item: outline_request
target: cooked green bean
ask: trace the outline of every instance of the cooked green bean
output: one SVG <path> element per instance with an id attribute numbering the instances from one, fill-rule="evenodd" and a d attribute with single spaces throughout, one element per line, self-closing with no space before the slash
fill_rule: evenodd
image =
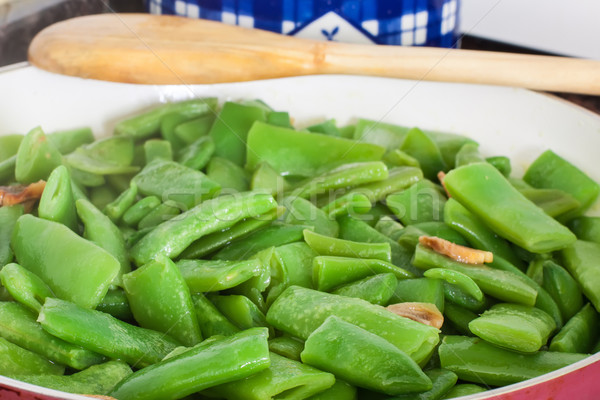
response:
<path id="1" fill-rule="evenodd" d="M 89 127 L 45 134 L 41 128 L 0 138 L 0 184 L 0 216 L 0 374 L 28 382 L 75 393 L 108 395 L 119 400 L 155 400 L 187 398 L 322 400 L 436 400 L 485 390 L 476 384 L 498 386 L 522 381 L 574 363 L 599 348 L 597 338 L 600 327 L 600 219 L 583 214 L 597 198 L 600 186 L 575 166 L 548 150 L 532 163 L 522 180 L 511 176 L 511 160 L 504 156 L 487 157 L 478 142 L 462 136 L 363 119 L 341 127 L 333 117 L 299 130 L 289 113 L 271 108 L 260 100 L 227 101 L 220 106 L 215 97 L 164 104 L 115 124 L 115 136 L 95 140 Z M 421 236 L 434 236 L 462 246 L 491 252 L 487 265 L 461 263 L 418 242 Z M 40 202 L 26 196 L 45 185 Z"/>

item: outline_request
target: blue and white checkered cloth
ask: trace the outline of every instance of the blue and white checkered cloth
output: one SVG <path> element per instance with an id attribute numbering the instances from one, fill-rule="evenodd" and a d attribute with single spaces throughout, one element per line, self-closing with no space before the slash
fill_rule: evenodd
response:
<path id="1" fill-rule="evenodd" d="M 458 0 L 326 0 L 322 1 L 310 0 L 146 0 L 147 11 L 154 14 L 168 14 L 221 21 L 225 23 L 268 30 L 275 32 L 313 39 L 341 41 L 345 42 L 424 46 L 455 47 L 458 35 Z"/>

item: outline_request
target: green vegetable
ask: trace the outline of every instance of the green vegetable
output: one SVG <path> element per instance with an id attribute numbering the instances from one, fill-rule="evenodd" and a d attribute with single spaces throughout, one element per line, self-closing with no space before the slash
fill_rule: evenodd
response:
<path id="1" fill-rule="evenodd" d="M 365 142 L 379 145 L 389 150 L 395 149 L 402 145 L 410 128 L 386 123 L 379 121 L 370 120 L 361 118 L 357 122 L 353 138 Z"/>
<path id="2" fill-rule="evenodd" d="M 559 307 L 550 294 L 534 280 L 529 277 L 519 269 L 502 258 L 495 255 L 493 263 L 488 264 L 493 268 L 514 273 L 518 279 L 532 288 L 537 291 L 535 306 L 552 316 L 558 329 L 563 326 L 563 318 Z"/>
<path id="3" fill-rule="evenodd" d="M 576 314 L 570 319 L 552 340 L 549 347 L 550 351 L 557 351 L 571 353 L 590 353 L 597 337 L 600 332 L 600 318 L 594 308 L 588 303 Z"/>
<path id="4" fill-rule="evenodd" d="M 130 226 L 137 226 L 139 222 L 155 208 L 161 204 L 161 200 L 155 196 L 148 196 L 141 199 L 134 204 L 130 207 L 125 212 L 122 217 L 123 222 Z"/>
<path id="5" fill-rule="evenodd" d="M 334 374 L 338 377 L 352 384 L 392 395 L 429 390 L 432 386 L 431 381 L 423 372 L 419 366 L 405 353 L 383 338 L 360 327 L 334 316 L 330 316 L 316 329 L 307 338 L 304 349 L 300 355 L 303 362 Z M 364 358 L 365 353 L 369 355 L 368 359 Z"/>
<path id="6" fill-rule="evenodd" d="M 232 226 L 237 222 L 248 217 L 263 214 L 275 208 L 276 204 L 271 195 L 248 192 L 233 196 L 225 196 L 206 201 L 183 213 L 177 218 L 164 222 L 155 228 L 137 242 L 129 252 L 137 265 L 143 265 L 161 253 L 169 257 L 176 257 L 192 243 L 203 236 Z"/>
<path id="7" fill-rule="evenodd" d="M 457 384 L 446 393 L 442 398 L 443 400 L 450 399 L 480 393 L 484 392 L 487 390 L 480 386 L 473 384 L 468 384 Z"/>
<path id="8" fill-rule="evenodd" d="M 450 269 L 464 274 L 471 278 L 483 292 L 504 301 L 517 303 L 530 306 L 534 306 L 537 295 L 537 291 L 521 279 L 513 272 L 494 269 L 484 266 L 466 264 L 455 261 L 420 244 L 416 248 L 413 264 L 421 269 L 442 268 Z"/>
<path id="9" fill-rule="evenodd" d="M 320 392 L 332 386 L 336 380 L 332 374 L 324 372 L 305 364 L 286 358 L 274 353 L 269 354 L 271 363 L 269 368 L 243 379 L 217 386 L 207 390 L 206 393 L 216 397 L 231 400 L 243 400 L 284 399 L 288 400 L 303 399 Z"/>
<path id="10" fill-rule="evenodd" d="M 171 351 L 180 344 L 169 336 L 155 331 L 128 324 L 100 311 L 92 310 L 80 307 L 73 303 L 57 299 L 47 298 L 39 314 L 38 321 L 47 332 L 63 340 L 111 358 L 124 360 L 133 367 L 141 368 L 159 362 Z"/>
<path id="11" fill-rule="evenodd" d="M 242 167 L 246 160 L 246 153 L 248 132 L 256 121 L 264 122 L 266 118 L 265 110 L 261 107 L 239 104 L 232 102 L 226 102 L 223 106 L 208 134 L 211 136 L 215 143 L 215 152 L 216 156 L 224 158 Z"/>
<path id="12" fill-rule="evenodd" d="M 438 400 L 452 388 L 456 383 L 458 378 L 456 374 L 448 370 L 440 369 L 431 369 L 424 372 L 432 380 L 432 389 L 421 393 L 410 394 L 406 394 L 394 397 L 394 400 Z"/>
<path id="13" fill-rule="evenodd" d="M 24 135 L 18 134 L 11 134 L 0 137 L 0 162 L 8 159 L 16 155 L 20 144 L 24 137 Z"/>
<path id="14" fill-rule="evenodd" d="M 385 151 L 382 147 L 366 143 L 362 143 L 347 139 L 312 133 L 300 132 L 287 128 L 271 126 L 261 122 L 255 122 L 248 133 L 246 168 L 252 170 L 262 161 L 266 161 L 279 173 L 286 175 L 313 176 L 319 173 L 347 163 L 366 161 L 379 161 Z"/>
<path id="15" fill-rule="evenodd" d="M 514 304 L 503 303 L 494 305 L 480 316 L 469 323 L 469 330 L 473 333 L 486 341 L 501 347 L 525 353 L 532 353 L 539 350 L 547 341 L 556 326 L 552 318 L 547 314 L 537 308 Z"/>
<path id="16" fill-rule="evenodd" d="M 275 247 L 271 246 L 257 252 L 249 258 L 260 260 L 262 267 L 262 272 L 257 276 L 252 278 L 229 290 L 233 294 L 240 294 L 251 300 L 262 312 L 266 312 L 266 306 L 264 296 L 264 292 L 270 287 L 271 279 L 271 267 L 274 256 Z"/>
<path id="17" fill-rule="evenodd" d="M 104 212 L 113 222 L 117 222 L 121 219 L 123 215 L 135 202 L 138 191 L 137 186 L 132 181 L 129 187 L 120 194 L 115 200 L 110 203 L 106 205 Z"/>
<path id="18" fill-rule="evenodd" d="M 122 380 L 132 373 L 131 368 L 125 363 L 121 361 L 109 361 L 102 364 L 92 366 L 82 371 L 69 375 L 62 376 L 50 375 L 18 375 L 16 378 L 25 382 L 40 386 L 71 393 L 93 395 L 107 395 Z"/>
<path id="19" fill-rule="evenodd" d="M 132 139 L 125 137 L 110 137 L 80 147 L 65 157 L 66 163 L 73 168 L 85 173 L 97 175 L 133 173 L 140 169 L 136 166 L 132 165 L 134 158 L 134 145 Z"/>
<path id="20" fill-rule="evenodd" d="M 581 291 L 578 284 L 568 272 L 563 267 L 550 260 L 542 261 L 542 286 L 550 295 L 557 305 L 560 311 L 564 321 L 568 320 L 582 308 L 584 303 Z"/>
<path id="21" fill-rule="evenodd" d="M 282 176 L 276 171 L 266 162 L 260 162 L 255 168 L 251 178 L 250 186 L 252 190 L 266 191 L 274 195 L 289 189 L 290 185 L 283 176 Z"/>
<path id="22" fill-rule="evenodd" d="M 550 150 L 547 150 L 538 157 L 528 168 L 523 178 L 528 183 L 536 188 L 559 189 L 572 195 L 580 203 L 580 207 L 571 214 L 571 216 L 580 214 L 591 206 L 598 196 L 600 192 L 600 186 L 575 166 Z"/>
<path id="23" fill-rule="evenodd" d="M 178 267 L 167 257 L 160 255 L 150 262 L 130 273 L 123 275 L 123 285 L 135 320 L 143 327 L 168 334 L 183 344 L 190 347 L 200 342 L 202 338 L 189 289 Z"/>
<path id="24" fill-rule="evenodd" d="M 270 264 L 271 283 L 268 292 L 266 302 L 268 306 L 288 287 L 294 285 L 311 288 L 313 288 L 312 272 L 313 260 L 316 254 L 306 243 L 298 242 L 279 246 L 273 249 L 273 253 Z"/>
<path id="25" fill-rule="evenodd" d="M 89 200 L 95 207 L 99 209 L 103 209 L 109 204 L 117 198 L 118 194 L 111 186 L 105 185 L 107 186 L 102 186 L 90 188 L 89 193 Z M 74 201 L 85 198 L 73 193 Z M 71 179 L 71 185 L 74 186 L 74 181 Z M 72 189 L 73 192 L 75 191 Z"/>
<path id="26" fill-rule="evenodd" d="M 203 136 L 182 149 L 178 154 L 177 161 L 187 167 L 197 170 L 203 169 L 209 162 L 215 150 L 214 140 L 208 136 Z"/>
<path id="27" fill-rule="evenodd" d="M 322 209 L 330 218 L 336 218 L 345 215 L 353 216 L 356 214 L 363 214 L 371 209 L 371 202 L 368 196 L 361 193 L 348 193 L 348 194 L 340 197 L 323 206 Z"/>
<path id="28" fill-rule="evenodd" d="M 272 111 L 267 114 L 267 120 L 266 122 L 272 125 L 273 125 L 292 128 L 293 127 L 291 123 L 289 113 L 285 112 L 280 112 Z"/>
<path id="29" fill-rule="evenodd" d="M 228 246 L 225 247 L 214 255 L 212 259 L 227 260 L 240 260 L 248 258 L 263 250 L 271 247 L 284 245 L 302 240 L 303 235 L 302 233 L 306 226 L 300 225 L 292 225 L 276 223 L 259 230 L 253 232 L 247 236 L 234 241 Z"/>
<path id="30" fill-rule="evenodd" d="M 177 125 L 174 129 L 174 136 L 180 141 L 190 144 L 198 140 L 202 137 L 208 137 L 211 128 L 214 123 L 216 116 L 213 112 L 209 112 Z"/>
<path id="31" fill-rule="evenodd" d="M 81 199 L 75 202 L 78 215 L 84 225 L 84 237 L 105 250 L 116 258 L 120 265 L 119 273 L 113 283 L 120 284 L 122 275 L 130 272 L 131 268 L 128 254 L 123 236 L 121 232 L 118 228 L 110 219 L 87 200 Z"/>
<path id="32" fill-rule="evenodd" d="M 554 218 L 563 219 L 563 215 L 569 215 L 570 211 L 574 211 L 580 207 L 580 202 L 571 195 L 559 189 L 546 189 L 528 188 L 526 189 L 519 189 L 520 193 L 539 207 L 543 209 L 545 213 Z"/>
<path id="33" fill-rule="evenodd" d="M 467 309 L 455 304 L 451 302 L 446 302 L 444 310 L 444 317 L 451 322 L 453 327 L 461 334 L 469 336 L 473 335 L 469 327 L 470 322 L 479 317 L 478 315 L 471 311 Z"/>
<path id="34" fill-rule="evenodd" d="M 184 166 L 172 161 L 158 159 L 146 165 L 131 181 L 137 186 L 139 193 L 148 196 L 157 196 L 161 201 L 171 200 L 177 202 L 181 209 L 186 210 L 191 208 L 206 199 L 214 197 L 220 189 L 220 185 L 211 180 L 201 172 Z"/>
<path id="35" fill-rule="evenodd" d="M 156 159 L 162 159 L 170 161 L 173 160 L 173 150 L 170 142 L 166 140 L 154 139 L 145 141 L 143 146 L 144 148 L 145 159 L 146 163 L 149 163 Z"/>
<path id="36" fill-rule="evenodd" d="M 477 284 L 468 276 L 458 271 L 440 268 L 433 268 L 424 272 L 424 276 L 428 278 L 435 278 L 440 279 L 457 286 L 478 301 L 483 301 L 484 296 Z"/>
<path id="37" fill-rule="evenodd" d="M 438 400 L 483 390 L 532 378 L 580 360 L 599 349 L 600 310 L 600 218 L 583 215 L 600 193 L 600 186 L 573 165 L 549 150 L 535 160 L 522 179 L 511 177 L 511 161 L 504 156 L 486 157 L 476 142 L 463 136 L 362 119 L 340 128 L 334 118 L 297 130 L 293 117 L 258 100 L 228 101 L 219 107 L 216 97 L 163 104 L 115 124 L 115 136 L 95 140 L 90 127 L 59 131 L 46 136 L 39 126 L 23 136 L 0 137 L 0 182 L 5 192 L 20 192 L 27 183 L 47 180 L 40 200 L 0 209 L 0 374 L 27 382 L 74 393 L 108 395 L 120 400 L 199 398 L 239 399 Z M 480 265 L 461 263 L 419 243 L 420 236 L 433 236 L 494 254 L 493 261 Z M 400 315 L 404 303 L 423 303 L 424 308 L 443 313 L 442 330 Z"/>
<path id="38" fill-rule="evenodd" d="M 449 168 L 454 168 L 455 166 L 456 155 L 466 143 L 477 143 L 473 140 L 464 136 L 445 132 L 429 131 L 425 131 L 433 140 L 439 149 L 444 161 Z"/>
<path id="39" fill-rule="evenodd" d="M 399 148 L 411 156 L 418 160 L 424 176 L 430 180 L 435 180 L 437 176 L 438 172 L 447 170 L 446 164 L 438 147 L 434 140 L 421 130 L 417 128 L 412 128 L 407 134 L 402 144 Z"/>
<path id="40" fill-rule="evenodd" d="M 392 263 L 401 268 L 408 270 L 409 272 L 419 274 L 418 270 L 412 267 L 411 263 L 412 253 L 393 240 L 378 231 L 364 222 L 349 216 L 343 216 L 338 219 L 339 229 L 339 237 L 342 239 L 360 242 L 373 243 L 389 243 L 392 253 Z"/>
<path id="41" fill-rule="evenodd" d="M 241 192 L 249 190 L 249 180 L 245 170 L 233 162 L 225 158 L 212 157 L 206 168 L 207 177 L 220 185 L 223 190 L 228 190 L 234 193 L 237 191 Z"/>
<path id="42" fill-rule="evenodd" d="M 600 310 L 600 294 L 597 290 L 600 284 L 600 244 L 578 240 L 575 243 L 562 250 L 561 254 L 565 267 L 580 286 L 584 294 L 594 306 L 596 310 Z"/>
<path id="43" fill-rule="evenodd" d="M 393 167 L 404 166 L 411 166 L 419 168 L 420 164 L 418 160 L 399 149 L 396 149 L 391 151 L 386 152 L 383 158 L 384 161 L 388 167 L 395 166 Z"/>
<path id="44" fill-rule="evenodd" d="M 327 389 L 319 393 L 308 398 L 310 400 L 355 400 L 357 395 L 357 391 L 355 387 L 343 381 L 336 379 L 334 385 Z"/>
<path id="45" fill-rule="evenodd" d="M 259 260 L 226 261 L 222 260 L 191 260 L 181 259 L 176 264 L 185 282 L 193 293 L 199 293 L 221 291 L 238 285 L 255 276 L 258 276 L 262 271 L 262 265 Z"/>
<path id="46" fill-rule="evenodd" d="M 360 298 L 374 304 L 382 305 L 386 305 L 393 295 L 398 281 L 395 275 L 391 273 L 384 273 L 371 276 L 343 285 L 331 292 L 343 296 Z"/>
<path id="47" fill-rule="evenodd" d="M 39 323 L 36 322 L 37 315 L 17 303 L 9 302 L 0 302 L 0 336 L 19 346 L 43 356 L 59 365 L 66 365 L 77 370 L 81 370 L 103 361 L 103 357 L 98 354 L 60 339 L 46 332 Z"/>
<path id="48" fill-rule="evenodd" d="M 267 338 L 267 330 L 263 328 L 253 328 L 225 338 L 207 341 L 182 353 L 151 366 L 135 372 L 120 382 L 109 395 L 120 400 L 157 400 L 181 398 L 214 386 L 240 380 L 264 370 L 270 366 Z"/>
<path id="49" fill-rule="evenodd" d="M 393 218 L 389 216 L 382 216 L 377 222 L 374 227 L 378 231 L 384 235 L 394 240 L 398 240 L 405 232 L 405 227 L 401 223 L 397 221 Z"/>
<path id="50" fill-rule="evenodd" d="M 423 178 L 423 173 L 420 168 L 412 167 L 398 167 L 389 169 L 388 178 L 384 180 L 365 184 L 352 189 L 347 194 L 359 193 L 367 196 L 372 202 L 383 201 L 390 194 L 401 191 L 409 187 L 419 181 Z"/>
<path id="51" fill-rule="evenodd" d="M 127 297 L 123 289 L 118 288 L 109 290 L 106 295 L 95 309 L 111 315 L 114 317 L 124 321 L 133 321 L 133 318 Z"/>
<path id="52" fill-rule="evenodd" d="M 481 300 L 477 300 L 459 287 L 444 281 L 443 286 L 444 297 L 447 303 L 452 303 L 473 312 L 480 312 L 487 308 L 490 304 L 489 298 L 485 297 Z"/>
<path id="53" fill-rule="evenodd" d="M 167 202 L 162 203 L 155 207 L 151 210 L 139 221 L 137 225 L 139 230 L 143 230 L 153 228 L 158 225 L 179 215 L 181 211 L 176 202 L 169 200 L 165 201 Z"/>
<path id="54" fill-rule="evenodd" d="M 199 99 L 195 99 L 174 103 L 166 103 L 153 108 L 149 111 L 119 122 L 115 127 L 114 131 L 115 135 L 121 135 L 130 137 L 136 140 L 149 138 L 159 133 L 162 119 L 168 114 L 175 113 L 195 117 L 202 114 L 211 112 L 216 109 L 217 102 L 217 98 L 203 98 Z"/>
<path id="55" fill-rule="evenodd" d="M 465 143 L 456 154 L 455 159 L 455 168 L 459 167 L 463 165 L 480 162 L 484 162 L 485 160 L 481 155 L 479 151 L 479 145 L 475 143 Z"/>
<path id="56" fill-rule="evenodd" d="M 66 167 L 61 165 L 57 167 L 51 172 L 39 202 L 38 209 L 38 213 L 39 217 L 49 220 L 61 223 L 77 233 L 78 230 L 77 215 L 75 207 L 75 203 L 71 186 L 71 180 L 70 175 Z"/>
<path id="57" fill-rule="evenodd" d="M 324 134 L 332 136 L 341 136 L 340 132 L 337 127 L 335 119 L 330 119 L 322 122 L 318 124 L 312 125 L 305 129 L 311 132 Z"/>
<path id="58" fill-rule="evenodd" d="M 35 274 L 15 263 L 11 263 L 4 266 L 0 271 L 0 278 L 3 286 L 14 299 L 28 308 L 32 311 L 37 312 L 41 309 L 42 305 L 47 297 L 54 297 L 52 290 Z"/>
<path id="59" fill-rule="evenodd" d="M 384 163 L 377 161 L 371 162 L 361 162 L 346 164 L 335 168 L 320 175 L 310 179 L 297 187 L 293 191 L 293 195 L 304 198 L 312 198 L 317 195 L 340 189 L 376 182 L 383 181 L 388 178 L 388 170 Z"/>
<path id="60" fill-rule="evenodd" d="M 96 188 L 105 185 L 106 181 L 105 176 L 101 174 L 97 174 L 88 172 L 75 168 L 71 167 L 70 172 L 72 179 L 74 183 L 83 187 L 90 188 Z"/>
<path id="61" fill-rule="evenodd" d="M 264 327 L 268 326 L 265 319 L 265 316 L 250 299 L 242 295 L 229 295 L 225 296 L 221 295 L 211 295 L 209 299 L 223 315 L 241 330 L 245 330 L 255 327 Z"/>
<path id="62" fill-rule="evenodd" d="M 335 295 L 295 286 L 291 286 L 284 291 L 271 306 L 266 314 L 267 322 L 273 327 L 305 340 L 330 316 L 333 315 L 347 322 L 360 326 L 364 329 L 383 338 L 408 355 L 418 363 L 424 361 L 433 350 L 439 339 L 438 330 L 432 327 L 398 316 L 379 306 L 371 304 L 363 300 Z"/>
<path id="63" fill-rule="evenodd" d="M 305 242 L 319 255 L 332 256 L 336 256 L 356 258 L 379 259 L 387 262 L 391 262 L 391 248 L 389 243 L 369 243 L 355 242 L 331 237 L 319 234 L 310 230 L 306 229 L 303 232 Z"/>
<path id="64" fill-rule="evenodd" d="M 341 285 L 356 281 L 363 278 L 377 274 L 386 273 L 392 273 L 398 279 L 406 279 L 415 277 L 408 271 L 400 268 L 390 263 L 376 259 L 367 259 L 327 256 L 316 256 L 313 262 L 313 284 L 318 290 L 325 291 L 329 291 Z"/>
<path id="65" fill-rule="evenodd" d="M 105 250 L 93 243 L 79 236 L 64 225 L 32 216 L 28 214 L 18 218 L 12 237 L 12 247 L 21 266 L 31 271 L 42 279 L 59 298 L 72 301 L 82 307 L 93 308 L 99 303 L 106 293 L 111 283 L 118 274 L 121 268 L 117 259 Z"/>
<path id="66" fill-rule="evenodd" d="M 60 153 L 65 155 L 70 153 L 82 146 L 93 142 L 95 138 L 90 127 L 82 127 L 78 128 L 56 131 L 47 136 L 48 140 L 58 149 Z"/>
<path id="67" fill-rule="evenodd" d="M 405 225 L 415 224 L 424 222 L 435 221 L 441 221 L 444 219 L 443 214 L 446 197 L 437 186 L 428 180 L 422 180 L 403 191 L 387 196 L 386 201 L 387 205 L 401 221 Z"/>
<path id="68" fill-rule="evenodd" d="M 10 246 L 10 240 L 15 225 L 20 216 L 24 214 L 24 207 L 21 205 L 16 205 L 12 206 L 6 206 L 0 207 L 0 267 L 12 262 L 14 254 Z"/>
<path id="69" fill-rule="evenodd" d="M 494 256 L 499 256 L 505 259 L 517 267 L 521 267 L 523 263 L 517 256 L 510 246 L 509 242 L 500 237 L 488 228 L 482 221 L 453 198 L 451 198 L 445 203 L 444 210 L 444 222 L 462 235 L 469 243 L 474 248 L 481 250 L 493 252 Z"/>
<path id="70" fill-rule="evenodd" d="M 21 142 L 16 156 L 14 169 L 15 179 L 21 183 L 31 183 L 47 179 L 51 172 L 62 163 L 62 157 L 58 149 L 52 143 L 47 140 L 47 137 L 40 127 L 36 127 L 27 133 Z M 13 173 L 7 168 L 8 175 Z M 10 158 L 3 162 L 9 162 Z"/>
<path id="71" fill-rule="evenodd" d="M 479 218 L 497 234 L 534 253 L 543 253 L 562 249 L 570 245 L 576 240 L 575 235 L 562 225 L 550 217 L 523 196 L 492 166 L 486 163 L 474 163 L 450 171 L 444 179 L 445 186 L 451 196 Z"/>
<path id="72" fill-rule="evenodd" d="M 7 183 L 11 182 L 15 180 L 15 173 L 17 156 L 15 155 L 5 159 L 7 160 L 0 161 L 0 183 Z"/>
<path id="73" fill-rule="evenodd" d="M 194 118 L 198 115 L 203 115 L 203 112 L 197 113 L 191 113 L 187 114 L 183 113 L 172 112 L 164 115 L 159 122 L 159 129 L 161 137 L 170 143 L 171 149 L 176 151 L 185 145 L 185 142 L 175 134 L 176 128 Z M 149 139 L 148 142 L 153 141 L 158 139 Z M 148 161 L 144 154 L 145 161 Z M 143 144 L 141 147 L 143 149 Z"/>
<path id="74" fill-rule="evenodd" d="M 390 304 L 406 302 L 418 302 L 434 304 L 440 312 L 444 312 L 445 307 L 444 296 L 444 291 L 442 281 L 438 279 L 424 278 L 419 278 L 417 279 L 410 279 L 398 280 L 394 293 L 389 301 Z"/>
<path id="75" fill-rule="evenodd" d="M 322 210 L 316 207 L 314 204 L 307 200 L 299 197 L 288 197 L 283 200 L 283 205 L 287 208 L 287 212 L 284 216 L 284 221 L 289 224 L 307 226 L 311 226 L 314 230 L 316 232 L 323 235 L 335 237 L 338 235 L 339 229 L 337 222 L 329 218 L 327 214 Z"/>
<path id="76" fill-rule="evenodd" d="M 449 241 L 457 244 L 469 247 L 468 241 L 458 232 L 449 226 L 445 223 L 441 221 L 431 221 L 427 222 L 422 222 L 407 226 L 407 233 L 408 229 L 415 228 L 423 232 L 428 236 L 435 236 Z"/>
<path id="77" fill-rule="evenodd" d="M 234 325 L 216 308 L 214 304 L 210 301 L 202 294 L 193 294 L 192 297 L 199 326 L 203 337 L 208 338 L 216 335 L 227 336 L 233 335 L 240 330 Z"/>
<path id="78" fill-rule="evenodd" d="M 245 219 L 235 224 L 231 227 L 202 237 L 195 241 L 182 252 L 179 258 L 186 259 L 200 258 L 209 254 L 222 248 L 236 239 L 243 237 L 259 230 L 259 229 L 271 224 L 271 222 L 283 214 L 285 210 L 282 206 L 274 209 L 256 217 Z"/>
<path id="79" fill-rule="evenodd" d="M 0 373 L 3 375 L 16 375 L 43 374 L 62 375 L 64 372 L 64 366 L 52 363 L 52 362 L 36 353 L 27 350 L 0 337 Z"/>
<path id="80" fill-rule="evenodd" d="M 494 346 L 478 338 L 471 338 L 459 336 L 445 336 L 438 350 L 442 368 L 447 369 L 457 374 L 460 380 L 486 385 L 500 386 L 512 384 L 536 377 L 574 363 L 586 357 L 584 354 L 541 351 L 533 354 L 522 354 Z"/>
<path id="81" fill-rule="evenodd" d="M 300 355 L 304 347 L 304 342 L 296 338 L 287 335 L 283 335 L 269 340 L 269 348 L 271 352 L 281 355 L 292 360 L 300 361 Z"/>
<path id="82" fill-rule="evenodd" d="M 581 216 L 571 219 L 567 225 L 576 235 L 580 240 L 589 241 L 593 242 L 600 243 L 600 217 Z"/>
<path id="83" fill-rule="evenodd" d="M 491 156 L 493 157 L 488 157 L 484 160 L 492 165 L 501 172 L 504 176 L 509 177 L 512 169 L 511 162 L 509 158 L 505 156 Z"/>

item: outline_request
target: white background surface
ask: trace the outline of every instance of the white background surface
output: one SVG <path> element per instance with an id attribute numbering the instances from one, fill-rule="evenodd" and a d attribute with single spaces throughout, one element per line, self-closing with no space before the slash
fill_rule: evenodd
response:
<path id="1" fill-rule="evenodd" d="M 563 55 L 591 58 L 600 60 L 600 0 L 460 0 L 460 28 L 461 32 L 480 37 Z"/>

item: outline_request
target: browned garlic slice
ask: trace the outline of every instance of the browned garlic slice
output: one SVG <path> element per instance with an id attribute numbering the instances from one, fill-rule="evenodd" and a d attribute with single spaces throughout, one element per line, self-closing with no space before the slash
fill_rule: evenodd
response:
<path id="1" fill-rule="evenodd" d="M 10 206 L 29 202 L 39 200 L 45 187 L 46 182 L 42 180 L 26 185 L 0 186 L 0 206 Z"/>
<path id="2" fill-rule="evenodd" d="M 432 236 L 419 236 L 419 243 L 430 248 L 436 252 L 451 258 L 456 261 L 464 263 L 480 265 L 484 263 L 489 263 L 493 261 L 493 252 L 479 250 L 456 244 L 441 238 Z"/>
<path id="3" fill-rule="evenodd" d="M 443 326 L 444 318 L 442 314 L 434 304 L 418 302 L 406 302 L 389 305 L 386 309 L 400 316 L 405 317 L 424 324 L 440 329 Z"/>

